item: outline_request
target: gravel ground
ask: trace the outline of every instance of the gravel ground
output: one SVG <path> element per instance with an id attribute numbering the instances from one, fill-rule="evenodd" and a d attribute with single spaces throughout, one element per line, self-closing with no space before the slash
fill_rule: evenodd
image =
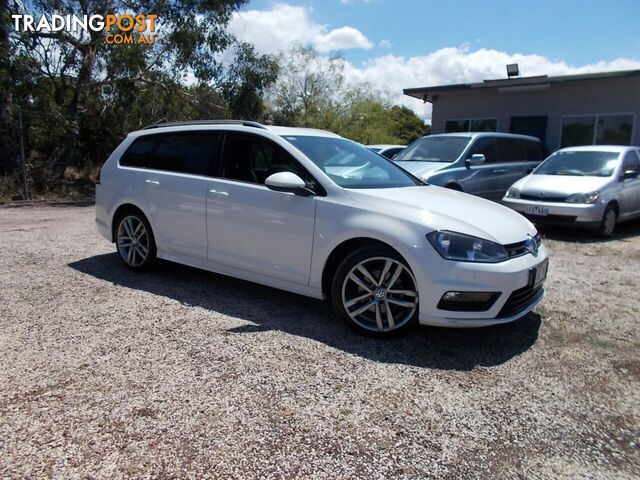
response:
<path id="1" fill-rule="evenodd" d="M 96 234 L 91 206 L 49 205 L 0 208 L 0 353 L 0 477 L 114 478 L 149 477 L 294 478 L 638 478 L 640 474 L 640 370 L 638 321 L 640 317 L 640 222 L 621 227 L 615 239 L 603 243 L 578 233 L 570 237 L 554 231 L 544 232 L 552 257 L 546 298 L 533 315 L 509 325 L 478 330 L 449 330 L 423 327 L 400 339 L 381 341 L 356 336 L 334 318 L 323 302 L 164 262 L 147 274 L 134 274 L 121 267 L 113 246 Z"/>

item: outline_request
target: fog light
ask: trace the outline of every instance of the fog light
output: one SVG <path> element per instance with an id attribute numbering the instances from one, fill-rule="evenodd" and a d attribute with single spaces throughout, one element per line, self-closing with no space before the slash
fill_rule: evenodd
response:
<path id="1" fill-rule="evenodd" d="M 454 291 L 447 291 L 442 297 L 438 304 L 437 308 L 441 310 L 458 311 L 486 311 L 491 308 L 500 295 L 500 292 L 476 292 Z"/>

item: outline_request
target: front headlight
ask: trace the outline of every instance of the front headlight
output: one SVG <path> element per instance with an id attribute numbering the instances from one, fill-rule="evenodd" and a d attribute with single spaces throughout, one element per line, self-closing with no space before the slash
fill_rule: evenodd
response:
<path id="1" fill-rule="evenodd" d="M 439 254 L 444 258 L 450 260 L 483 263 L 497 263 L 508 259 L 509 255 L 505 248 L 500 244 L 476 237 L 454 232 L 446 231 L 442 230 L 429 233 L 426 237 Z"/>
<path id="2" fill-rule="evenodd" d="M 595 203 L 599 200 L 600 196 L 600 192 L 594 190 L 594 192 L 574 194 L 569 196 L 566 200 L 567 203 L 591 204 Z"/>
<path id="3" fill-rule="evenodd" d="M 520 197 L 520 192 L 517 188 L 511 187 L 507 190 L 507 191 L 505 196 L 508 198 L 512 198 L 519 199 Z"/>

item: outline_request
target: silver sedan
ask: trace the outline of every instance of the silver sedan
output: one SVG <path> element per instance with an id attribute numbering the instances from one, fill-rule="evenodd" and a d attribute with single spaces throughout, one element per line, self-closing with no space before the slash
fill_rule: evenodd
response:
<path id="1" fill-rule="evenodd" d="M 536 168 L 532 173 L 513 184 L 508 190 L 502 201 L 506 205 L 519 212 L 536 224 L 556 224 L 571 225 L 594 228 L 605 238 L 613 234 L 616 223 L 640 217 L 640 151 L 639 147 L 617 146 L 584 146 L 567 148 L 556 151 Z"/>

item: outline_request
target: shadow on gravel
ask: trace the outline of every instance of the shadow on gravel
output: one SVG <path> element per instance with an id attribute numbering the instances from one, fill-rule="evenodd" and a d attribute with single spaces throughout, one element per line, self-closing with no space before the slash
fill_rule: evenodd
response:
<path id="1" fill-rule="evenodd" d="M 595 232 L 586 229 L 582 229 L 560 226 L 552 226 L 538 225 L 537 227 L 544 239 L 548 239 L 569 242 L 589 244 L 592 243 L 606 243 L 610 241 L 621 241 L 640 236 L 640 220 L 633 220 L 617 225 L 613 236 L 608 239 L 601 238 L 596 236 Z"/>
<path id="2" fill-rule="evenodd" d="M 150 272 L 141 274 L 132 272 L 122 266 L 115 252 L 91 257 L 68 264 L 75 270 L 115 284 L 167 297 L 188 305 L 200 307 L 251 322 L 246 325 L 229 330 L 233 335 L 275 330 L 311 339 L 352 354 L 378 362 L 402 364 L 448 370 L 470 370 L 477 366 L 489 367 L 501 364 L 530 348 L 537 340 L 541 317 L 532 313 L 520 320 L 509 324 L 479 329 L 449 329 L 429 327 L 419 327 L 401 337 L 387 340 L 377 340 L 357 335 L 332 315 L 329 305 L 325 302 L 168 262 L 161 262 Z"/>

